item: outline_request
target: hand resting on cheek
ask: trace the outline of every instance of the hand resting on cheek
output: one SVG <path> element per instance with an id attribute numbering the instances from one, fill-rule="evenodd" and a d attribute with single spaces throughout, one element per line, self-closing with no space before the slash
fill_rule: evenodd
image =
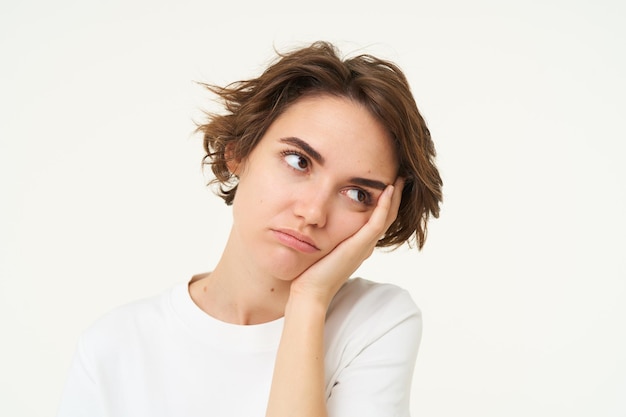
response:
<path id="1" fill-rule="evenodd" d="M 359 230 L 339 244 L 329 253 L 312 265 L 293 281 L 290 293 L 299 296 L 312 297 L 317 301 L 328 305 L 338 290 L 356 269 L 372 254 L 377 242 L 397 217 L 405 179 L 398 177 L 393 185 L 388 185 L 379 198 L 376 206 L 369 219 Z"/>

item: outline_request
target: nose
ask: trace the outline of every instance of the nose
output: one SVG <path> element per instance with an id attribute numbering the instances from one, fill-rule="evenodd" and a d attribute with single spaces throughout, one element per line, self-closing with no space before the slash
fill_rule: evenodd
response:
<path id="1" fill-rule="evenodd" d="M 318 185 L 303 187 L 296 197 L 294 204 L 294 214 L 298 217 L 302 219 L 305 225 L 318 227 L 322 227 L 326 225 L 328 214 L 328 210 L 331 198 L 331 192 L 323 187 Z"/>

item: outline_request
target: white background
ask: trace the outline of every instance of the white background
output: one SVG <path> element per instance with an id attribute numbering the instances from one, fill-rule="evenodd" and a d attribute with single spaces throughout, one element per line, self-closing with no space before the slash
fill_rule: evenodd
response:
<path id="1" fill-rule="evenodd" d="M 622 1 L 471 1 L 455 0 L 406 2 L 384 1 L 239 2 L 183 1 L 2 1 L 0 13 L 0 416 L 54 416 L 78 334 L 98 317 L 118 305 L 162 291 L 215 264 L 229 228 L 230 210 L 205 187 L 200 167 L 201 139 L 192 132 L 210 98 L 194 81 L 224 83 L 254 76 L 274 57 L 273 46 L 282 50 L 320 39 L 336 42 L 345 53 L 368 52 L 395 61 L 406 71 L 418 103 L 435 139 L 446 193 L 441 218 L 432 222 L 426 249 L 378 253 L 358 272 L 367 278 L 396 283 L 409 289 L 424 312 L 424 332 L 414 380 L 412 406 L 414 416 L 626 416 L 626 169 L 624 165 L 626 132 L 626 7 Z"/>

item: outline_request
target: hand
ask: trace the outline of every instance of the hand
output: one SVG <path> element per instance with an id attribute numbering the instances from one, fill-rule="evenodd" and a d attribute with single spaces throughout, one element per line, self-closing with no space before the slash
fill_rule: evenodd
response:
<path id="1" fill-rule="evenodd" d="M 388 185 L 379 198 L 377 204 L 368 221 L 354 234 L 346 239 L 338 245 L 329 253 L 312 265 L 293 281 L 291 288 L 291 295 L 303 296 L 311 296 L 327 306 L 339 289 L 356 269 L 372 254 L 376 244 L 397 216 L 404 184 L 404 178 L 397 178 L 394 185 Z"/>

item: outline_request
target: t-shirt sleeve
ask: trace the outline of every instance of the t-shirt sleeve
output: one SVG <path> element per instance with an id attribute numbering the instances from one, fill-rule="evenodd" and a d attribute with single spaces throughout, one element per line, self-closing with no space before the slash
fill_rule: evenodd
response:
<path id="1" fill-rule="evenodd" d="M 351 340 L 343 352 L 342 365 L 333 379 L 332 386 L 327 402 L 328 417 L 348 417 L 352 416 L 367 417 L 410 417 L 409 405 L 413 372 L 421 336 L 422 323 L 420 311 L 406 292 L 399 292 L 393 300 L 388 300 L 380 310 L 370 311 L 369 317 L 351 336 Z M 360 345 L 354 352 L 350 353 L 356 344 Z"/>
<path id="2" fill-rule="evenodd" d="M 69 373 L 63 393 L 59 410 L 58 417 L 104 417 L 104 413 L 103 406 L 98 388 L 91 369 L 90 362 L 87 357 L 82 338 L 79 342 L 71 364 Z"/>

